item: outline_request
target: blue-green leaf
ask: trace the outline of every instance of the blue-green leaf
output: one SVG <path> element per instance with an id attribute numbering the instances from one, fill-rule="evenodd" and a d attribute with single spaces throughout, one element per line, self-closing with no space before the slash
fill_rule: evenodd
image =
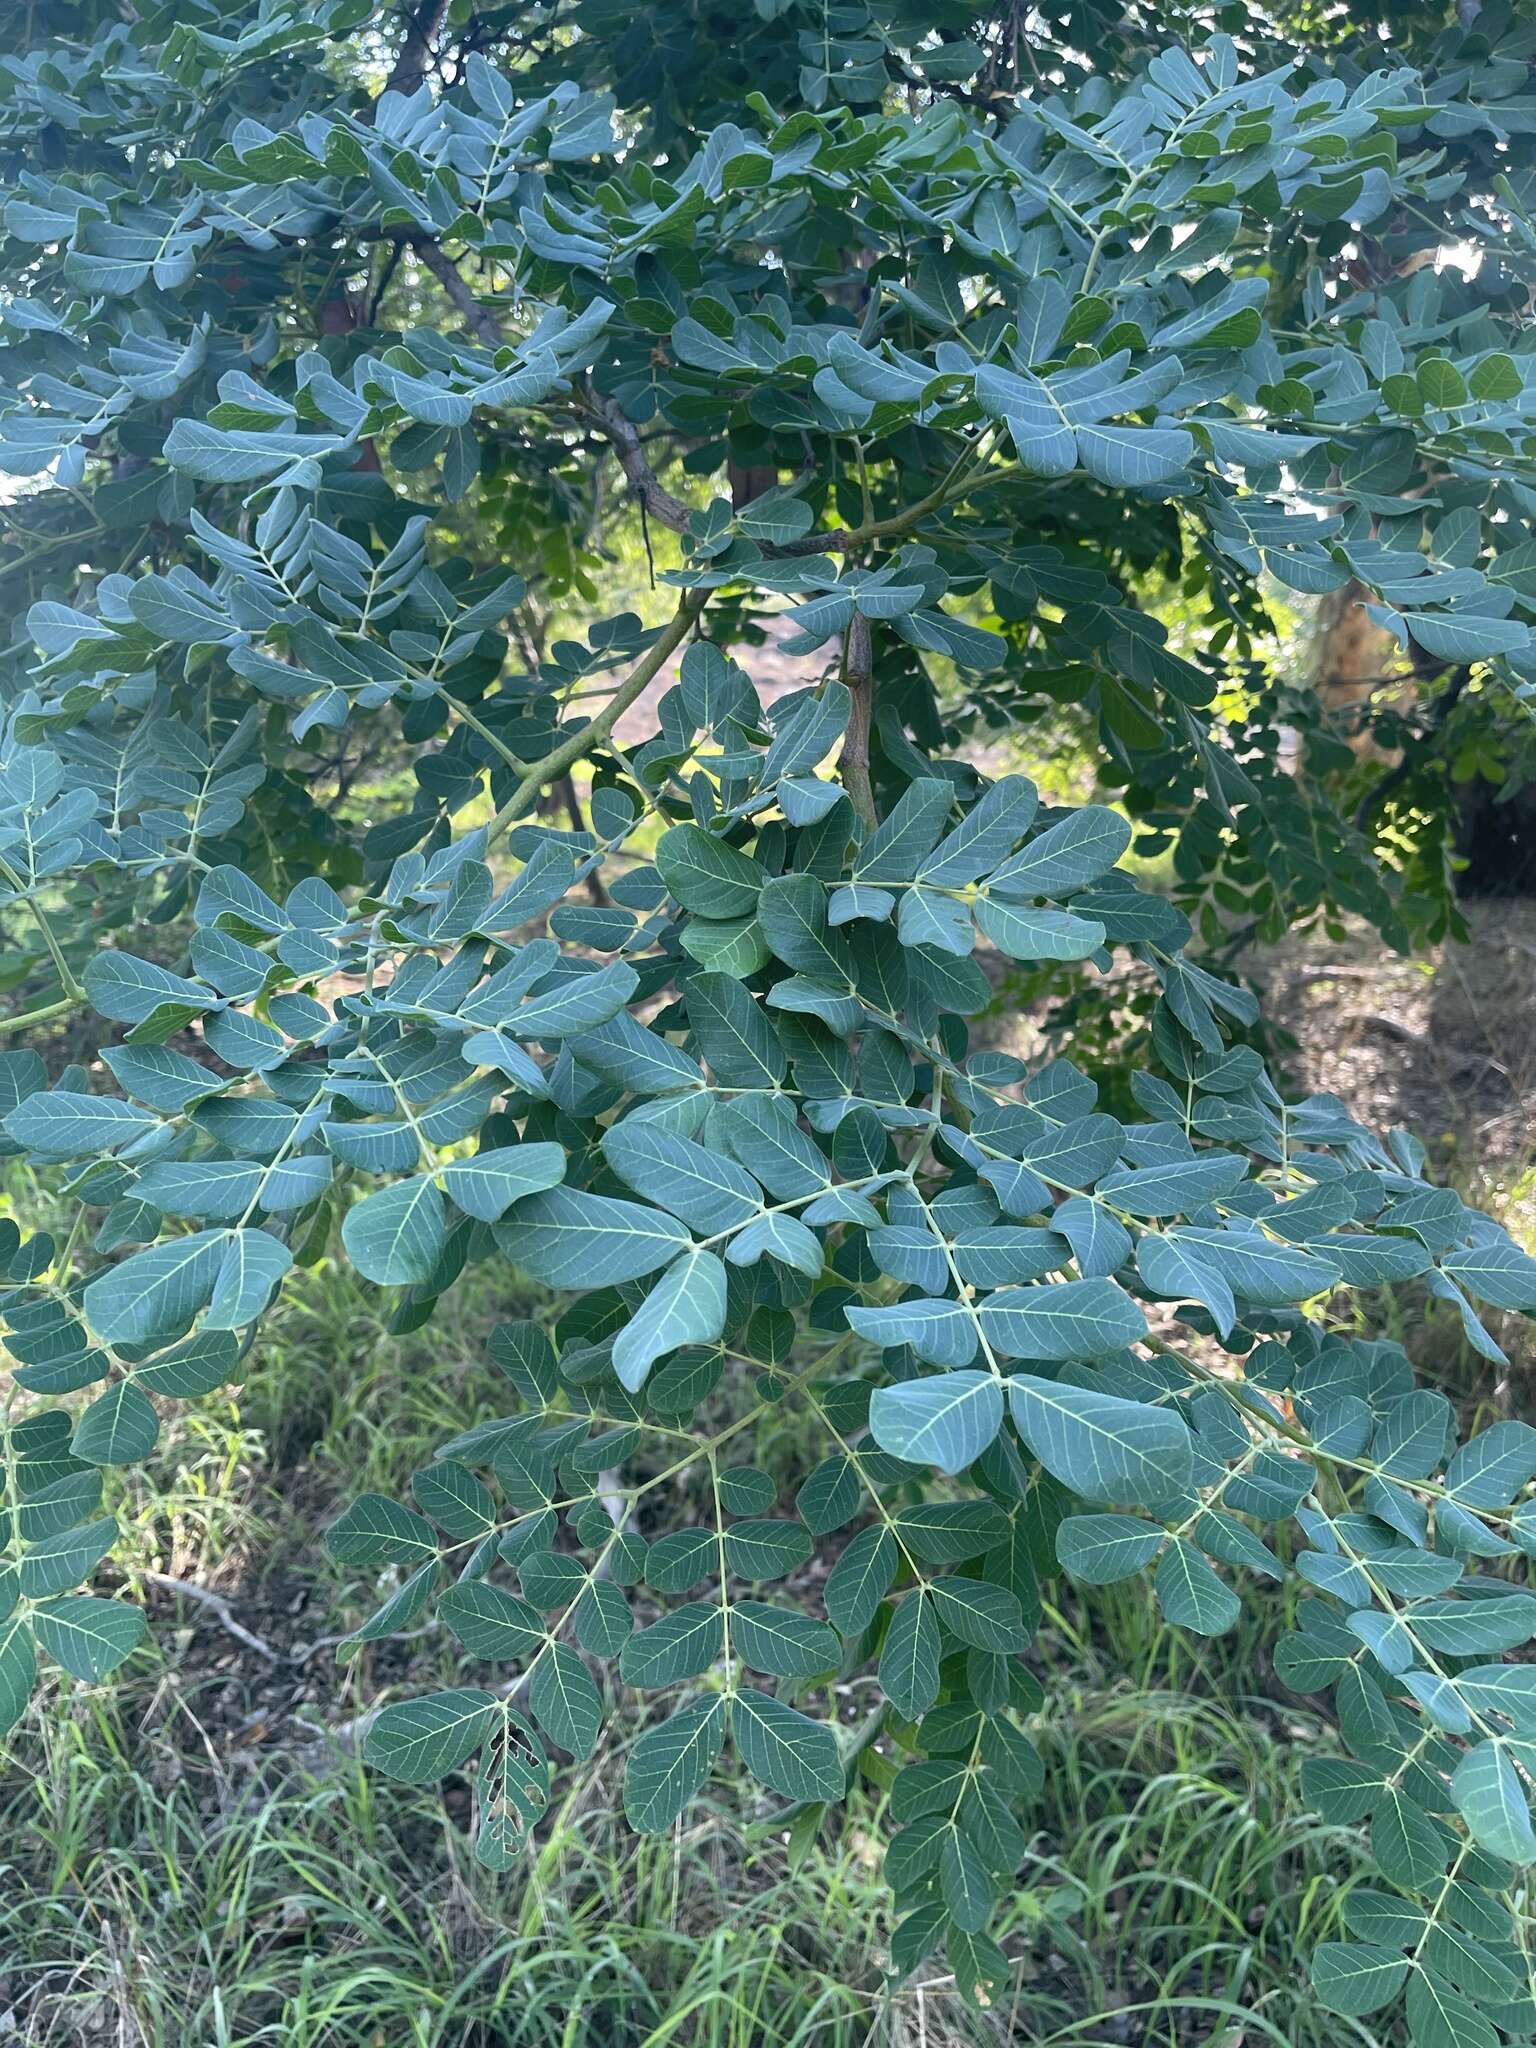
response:
<path id="1" fill-rule="evenodd" d="M 1179 1499 L 1188 1486 L 1192 1469 L 1192 1441 L 1182 1417 L 1166 1408 L 1126 1400 L 1088 1388 L 1014 1374 L 1007 1382 L 1013 1419 L 1023 1441 L 1052 1475 L 1085 1499 L 1153 1504 Z"/>
<path id="2" fill-rule="evenodd" d="M 633 1391 L 643 1384 L 655 1360 L 683 1345 L 708 1342 L 719 1336 L 724 1326 L 726 1310 L 726 1274 L 720 1259 L 709 1251 L 692 1247 L 664 1273 L 614 1342 L 613 1365 L 621 1384 Z"/>
<path id="3" fill-rule="evenodd" d="M 443 1198 L 431 1174 L 395 1183 L 366 1198 L 349 1210 L 343 1222 L 342 1239 L 352 1260 L 364 1277 L 387 1286 L 419 1284 L 432 1276 L 442 1247 L 445 1229 Z"/>
<path id="4" fill-rule="evenodd" d="M 628 1201 L 558 1186 L 520 1201 L 496 1227 L 497 1242 L 508 1257 L 532 1278 L 558 1288 L 585 1289 L 614 1285 L 650 1274 L 690 1242 L 687 1228 L 669 1214 Z"/>
<path id="5" fill-rule="evenodd" d="M 875 1390 L 870 1407 L 870 1431 L 881 1447 L 914 1464 L 933 1464 L 946 1473 L 956 1473 L 968 1467 L 994 1439 L 1002 1425 L 1004 1408 L 1001 1384 L 992 1374 L 974 1371 L 954 1371 L 929 1379 L 908 1381 Z"/>

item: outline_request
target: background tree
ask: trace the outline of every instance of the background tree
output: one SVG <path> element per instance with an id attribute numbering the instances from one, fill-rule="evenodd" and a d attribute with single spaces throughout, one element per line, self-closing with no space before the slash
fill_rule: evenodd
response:
<path id="1" fill-rule="evenodd" d="M 877 1739 L 905 1758 L 891 1796 L 899 1971 L 938 1945 L 978 1997 L 1003 1969 L 986 1923 L 1021 1854 L 1041 1576 L 1151 1579 L 1164 1614 L 1200 1634 L 1230 1627 L 1252 1577 L 1307 1587 L 1278 1669 L 1298 1689 L 1332 1688 L 1350 1760 L 1320 1763 L 1312 1790 L 1332 1820 L 1367 1822 L 1384 1881 L 1314 1965 L 1324 2001 L 1354 2015 L 1404 1997 L 1418 2039 L 1483 2041 L 1533 2025 L 1521 1871 L 1536 1855 L 1528 1802 L 1536 1599 L 1525 1587 L 1536 1429 L 1504 1421 L 1457 1446 L 1450 1406 L 1345 1315 L 1389 1282 L 1451 1302 L 1474 1349 L 1503 1359 L 1479 1312 L 1536 1308 L 1536 1261 L 1425 1174 L 1412 1136 L 1373 1137 L 1330 1097 L 1288 1102 L 1251 1043 L 1258 1005 L 1194 953 L 1349 909 L 1398 942 L 1449 922 L 1447 806 L 1423 801 L 1454 699 L 1519 730 L 1531 673 L 1529 233 L 1513 141 L 1528 128 L 1529 36 L 1492 12 L 1424 39 L 1420 68 L 1381 68 L 1359 21 L 1313 56 L 1263 19 L 1151 57 L 1143 15 L 1078 19 L 913 6 L 705 10 L 210 3 L 13 16 L 0 110 L 6 181 L 0 464 L 19 486 L 1 575 L 21 632 L 7 652 L 0 850 L 20 1031 L 62 1030 L 3 1056 L 4 1133 L 79 1203 L 65 1241 L 11 1232 L 4 1315 L 21 1391 L 5 1434 L 12 1512 L 0 1689 L 14 1719 L 42 1653 L 94 1679 L 133 1649 L 142 1615 L 78 1588 L 113 1544 L 99 1473 L 151 1449 L 160 1404 L 228 1380 L 290 1269 L 338 1249 L 423 1323 L 469 1261 L 506 1260 L 557 1298 L 493 1340 L 516 1405 L 444 1445 L 405 1504 L 365 1496 L 329 1532 L 336 1556 L 404 1574 L 349 1649 L 435 1614 L 487 1678 L 381 1711 L 368 1754 L 411 1782 L 477 1759 L 478 1855 L 505 1865 L 546 1803 L 551 1752 L 590 1753 L 609 1680 L 669 1694 L 626 1768 L 635 1825 L 669 1826 L 724 1747 L 812 1824 Z M 1261 660 L 1267 578 L 1309 598 L 1357 586 L 1405 659 L 1393 764 L 1360 762 Z M 1034 968 L 1109 975 L 1137 1037 L 1030 1069 L 970 1041 L 991 992 L 976 945 Z M 1051 809 L 1022 775 L 983 773 L 984 746 L 1065 704 L 1096 739 L 1107 802 Z M 565 607 L 601 611 L 616 505 L 638 505 L 667 614 L 561 626 Z M 787 1402 L 815 1414 L 825 1449 L 784 1518 L 750 1453 L 761 1416 Z M 876 1665 L 882 1704 L 855 1730 L 805 1710 L 832 1674 Z M 769 617 L 814 678 L 765 707 L 749 669 Z M 761 1591 L 834 1538 L 825 1620 Z M 1192 659 L 1139 598 L 1160 578 L 1213 621 Z M 1137 887 L 1127 852 L 1172 854 L 1172 895 Z M 636 745 L 619 726 L 661 678 L 655 732 Z M 1417 263 L 1453 233 L 1482 265 Z"/>

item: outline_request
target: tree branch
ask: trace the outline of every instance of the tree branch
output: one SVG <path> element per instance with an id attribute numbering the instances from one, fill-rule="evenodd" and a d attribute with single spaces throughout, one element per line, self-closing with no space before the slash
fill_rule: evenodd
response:
<path id="1" fill-rule="evenodd" d="M 577 396 L 577 408 L 604 434 L 645 513 L 676 533 L 685 532 L 692 510 L 661 483 L 646 457 L 640 432 L 615 399 L 597 391 L 588 376 Z M 896 513 L 849 528 L 813 532 L 782 544 L 764 543 L 763 557 L 782 560 L 825 553 L 849 553 L 873 542 L 908 531 L 930 513 L 941 509 L 961 491 L 952 471 L 938 487 L 922 499 Z M 494 350 L 507 340 L 497 317 L 485 307 L 434 236 L 417 231 L 406 238 L 479 340 Z"/>
<path id="2" fill-rule="evenodd" d="M 420 85 L 432 58 L 435 39 L 448 10 L 449 0 L 420 0 L 420 5 L 406 9 L 406 32 L 397 60 L 383 90 L 409 96 Z"/>
<path id="3" fill-rule="evenodd" d="M 1391 793 L 1408 779 L 1421 764 L 1426 753 L 1430 752 L 1460 699 L 1471 678 L 1471 668 L 1460 668 L 1436 705 L 1425 731 L 1416 742 L 1406 745 L 1399 760 L 1361 799 L 1353 820 L 1358 830 L 1366 830 Z"/>
<path id="4" fill-rule="evenodd" d="M 633 491 L 637 494 L 646 513 L 674 532 L 682 533 L 687 527 L 691 509 L 667 490 L 659 481 L 645 457 L 639 432 L 613 399 L 598 393 L 587 379 L 582 409 L 602 428 Z"/>
<path id="5" fill-rule="evenodd" d="M 634 703 L 689 634 L 708 601 L 705 591 L 686 591 L 673 618 L 600 713 L 531 767 L 496 813 L 488 829 L 487 844 L 493 843 L 518 819 L 535 807 L 541 790 L 554 785 L 608 736 L 625 710 Z"/>
<path id="6" fill-rule="evenodd" d="M 615 400 L 596 392 L 588 380 L 587 392 L 579 401 L 582 411 L 602 430 L 612 445 L 625 475 L 648 513 L 675 532 L 684 532 L 691 510 L 660 483 L 645 457 L 640 433 Z M 851 528 L 815 531 L 783 543 L 763 543 L 762 554 L 766 559 L 787 559 L 827 553 L 850 553 L 874 541 L 906 532 L 932 512 L 940 510 L 970 485 L 969 475 L 958 480 L 953 468 L 941 484 L 925 497 L 895 513 Z M 998 478 L 996 473 L 984 480 L 990 483 Z"/>
<path id="7" fill-rule="evenodd" d="M 477 339 L 493 350 L 505 345 L 505 336 L 496 315 L 481 304 L 473 289 L 434 237 L 423 232 L 408 235 L 409 244 L 438 281 Z"/>
<path id="8" fill-rule="evenodd" d="M 840 762 L 842 780 L 857 814 L 871 831 L 879 824 L 870 775 L 870 743 L 873 707 L 872 641 L 869 623 L 862 613 L 855 612 L 845 636 L 843 674 L 851 696 L 850 716 Z"/>

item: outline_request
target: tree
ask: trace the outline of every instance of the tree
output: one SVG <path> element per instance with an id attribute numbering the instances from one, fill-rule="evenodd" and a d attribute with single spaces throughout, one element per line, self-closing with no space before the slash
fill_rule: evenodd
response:
<path id="1" fill-rule="evenodd" d="M 551 1753 L 589 1754 L 612 1683 L 665 1695 L 626 1765 L 634 1824 L 669 1826 L 723 1750 L 811 1821 L 877 1737 L 905 1758 L 891 1793 L 898 1971 L 939 1945 L 976 1996 L 1006 1967 L 985 1928 L 1021 1853 L 1040 1580 L 1151 1578 L 1171 1623 L 1219 1633 L 1253 1579 L 1306 1587 L 1276 1670 L 1295 1689 L 1331 1688 L 1347 1756 L 1314 1763 L 1309 1790 L 1331 1821 L 1366 1823 L 1383 1878 L 1313 1964 L 1325 2003 L 1361 2015 L 1404 1995 L 1416 2039 L 1481 2041 L 1532 2026 L 1521 1873 L 1532 1859 L 1532 1536 L 1536 1430 L 1505 1420 L 1466 1440 L 1396 1346 L 1349 1334 L 1387 1284 L 1451 1304 L 1474 1351 L 1503 1359 L 1480 1311 L 1536 1310 L 1536 1261 L 1426 1173 L 1409 1133 L 1376 1138 L 1332 1098 L 1289 1101 L 1254 1048 L 1255 999 L 1196 956 L 1230 933 L 1360 910 L 1395 940 L 1445 923 L 1444 811 L 1388 766 L 1357 823 L 1340 808 L 1322 731 L 1292 773 L 1258 646 L 1267 576 L 1308 595 L 1358 584 L 1418 678 L 1391 713 L 1424 752 L 1450 693 L 1528 721 L 1532 650 L 1530 231 L 1508 141 L 1529 131 L 1529 35 L 1491 14 L 1424 39 L 1420 68 L 1369 69 L 1346 34 L 1314 54 L 1246 14 L 1188 47 L 1105 11 L 1092 72 L 1044 16 L 922 4 L 693 10 L 222 0 L 125 10 L 85 1 L 7 26 L 1 468 L 19 479 L 0 576 L 21 630 L 7 654 L 0 853 L 24 1044 L 0 1058 L 5 1136 L 78 1204 L 67 1239 L 9 1233 L 3 1317 L 24 1393 L 5 1435 L 14 1519 L 0 1696 L 13 1722 L 44 1656 L 97 1680 L 139 1642 L 139 1610 L 79 1588 L 113 1545 L 100 1471 L 150 1451 L 162 1401 L 198 1398 L 234 1374 L 291 1268 L 338 1248 L 418 1326 L 471 1261 L 498 1261 L 551 1291 L 549 1314 L 497 1330 L 510 1412 L 449 1441 L 403 1502 L 363 1497 L 328 1532 L 336 1557 L 402 1575 L 355 1643 L 436 1614 L 487 1680 L 382 1708 L 367 1754 L 411 1782 L 476 1761 L 481 1860 L 506 1865 L 547 1800 Z M 1067 1052 L 1037 1069 L 971 1043 L 992 989 L 975 947 L 1045 971 L 1110 976 L 1145 1028 L 1088 1073 Z M 1083 707 L 1116 802 L 1050 808 L 1026 778 L 976 766 L 983 745 L 1061 701 Z M 658 550 L 662 624 L 625 611 L 558 638 L 562 605 L 600 598 L 615 470 Z M 813 1412 L 825 1447 L 784 1518 L 751 1452 L 764 1415 L 790 1402 Z M 750 676 L 762 618 L 785 612 L 819 679 L 765 707 Z M 1192 661 L 1137 599 L 1151 573 L 1183 578 L 1218 622 Z M 882 1707 L 854 1732 L 813 1709 L 830 1674 L 877 1665 Z M 837 1548 L 821 1618 L 765 1593 L 821 1541 Z M 1173 847 L 1173 895 L 1138 888 L 1123 857 Z M 1449 222 L 1483 267 L 1426 267 Z M 619 732 L 659 680 L 653 735 Z M 665 1522 L 694 1480 L 700 1518 Z"/>

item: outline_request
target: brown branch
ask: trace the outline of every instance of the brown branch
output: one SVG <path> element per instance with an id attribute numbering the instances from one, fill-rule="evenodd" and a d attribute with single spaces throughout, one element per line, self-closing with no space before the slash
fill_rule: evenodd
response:
<path id="1" fill-rule="evenodd" d="M 404 242 L 396 242 L 387 255 L 379 278 L 370 295 L 366 313 L 366 324 L 371 327 L 377 324 L 377 320 L 383 299 L 404 252 Z"/>
<path id="2" fill-rule="evenodd" d="M 842 672 L 851 696 L 850 715 L 839 767 L 843 783 L 858 816 L 871 831 L 879 824 L 870 774 L 870 744 L 873 708 L 872 640 L 869 623 L 862 613 L 855 612 L 846 633 Z"/>
<path id="3" fill-rule="evenodd" d="M 448 10 L 449 0 L 421 0 L 421 4 L 406 11 L 407 30 L 398 58 L 383 90 L 408 96 L 418 88 L 433 58 L 435 40 Z"/>
<path id="4" fill-rule="evenodd" d="M 660 483 L 645 456 L 642 436 L 615 400 L 597 392 L 588 379 L 580 402 L 583 412 L 599 426 L 613 447 L 625 475 L 648 514 L 679 534 L 686 529 L 691 510 Z M 826 553 L 851 553 L 874 541 L 908 531 L 931 512 L 941 510 L 960 490 L 949 478 L 926 497 L 896 513 L 850 528 L 812 532 L 785 543 L 764 543 L 762 553 L 767 559 L 786 559 Z"/>
<path id="5" fill-rule="evenodd" d="M 545 806 L 551 810 L 563 806 L 572 830 L 580 835 L 590 830 L 572 774 L 568 772 L 547 788 Z M 598 869 L 594 868 L 586 877 L 587 893 L 595 905 L 608 906 L 610 900 Z"/>
<path id="6" fill-rule="evenodd" d="M 504 345 L 505 337 L 499 321 L 491 311 L 482 305 L 474 291 L 436 240 L 426 233 L 415 233 L 408 237 L 411 246 L 438 281 L 477 339 L 494 351 Z"/>
<path id="7" fill-rule="evenodd" d="M 1367 830 L 1391 793 L 1410 778 L 1433 748 L 1471 679 L 1471 668 L 1463 667 L 1457 670 L 1451 682 L 1436 704 L 1424 732 L 1405 748 L 1400 759 L 1362 798 L 1356 811 L 1354 822 L 1357 830 Z"/>
<path id="8" fill-rule="evenodd" d="M 728 458 L 727 473 L 733 509 L 739 512 L 776 487 L 778 480 L 778 470 L 773 464 L 744 466 Z"/>
<path id="9" fill-rule="evenodd" d="M 979 90 L 968 89 L 959 83 L 933 78 L 913 68 L 892 54 L 889 59 L 901 79 L 909 86 L 938 98 L 948 98 L 984 113 L 1002 117 L 1014 112 L 1016 92 L 999 88 Z"/>
<path id="10" fill-rule="evenodd" d="M 641 434 L 615 399 L 597 391 L 587 376 L 575 400 L 581 413 L 603 431 L 644 513 L 678 534 L 686 530 L 692 510 L 661 483 L 646 457 Z M 958 496 L 958 488 L 948 479 L 926 497 L 896 513 L 852 528 L 813 532 L 781 544 L 764 544 L 764 558 L 787 559 L 826 553 L 850 553 L 874 541 L 905 532 Z M 495 350 L 507 339 L 495 314 L 481 304 L 474 291 L 433 236 L 418 231 L 406 237 L 480 342 Z"/>
<path id="11" fill-rule="evenodd" d="M 584 410 L 601 426 L 627 479 L 645 513 L 678 534 L 686 531 L 691 509 L 666 489 L 647 462 L 638 430 L 613 399 L 597 392 L 587 379 L 582 400 Z"/>
<path id="12" fill-rule="evenodd" d="M 640 433 L 614 400 L 597 393 L 590 386 L 581 408 L 607 434 L 626 476 L 647 512 L 677 533 L 685 530 L 691 511 L 659 482 L 645 457 Z M 948 479 L 926 497 L 896 513 L 850 528 L 812 532 L 785 543 L 764 543 L 761 554 L 767 559 L 789 559 L 827 553 L 851 553 L 874 541 L 908 531 L 930 513 L 942 509 L 960 490 Z"/>

